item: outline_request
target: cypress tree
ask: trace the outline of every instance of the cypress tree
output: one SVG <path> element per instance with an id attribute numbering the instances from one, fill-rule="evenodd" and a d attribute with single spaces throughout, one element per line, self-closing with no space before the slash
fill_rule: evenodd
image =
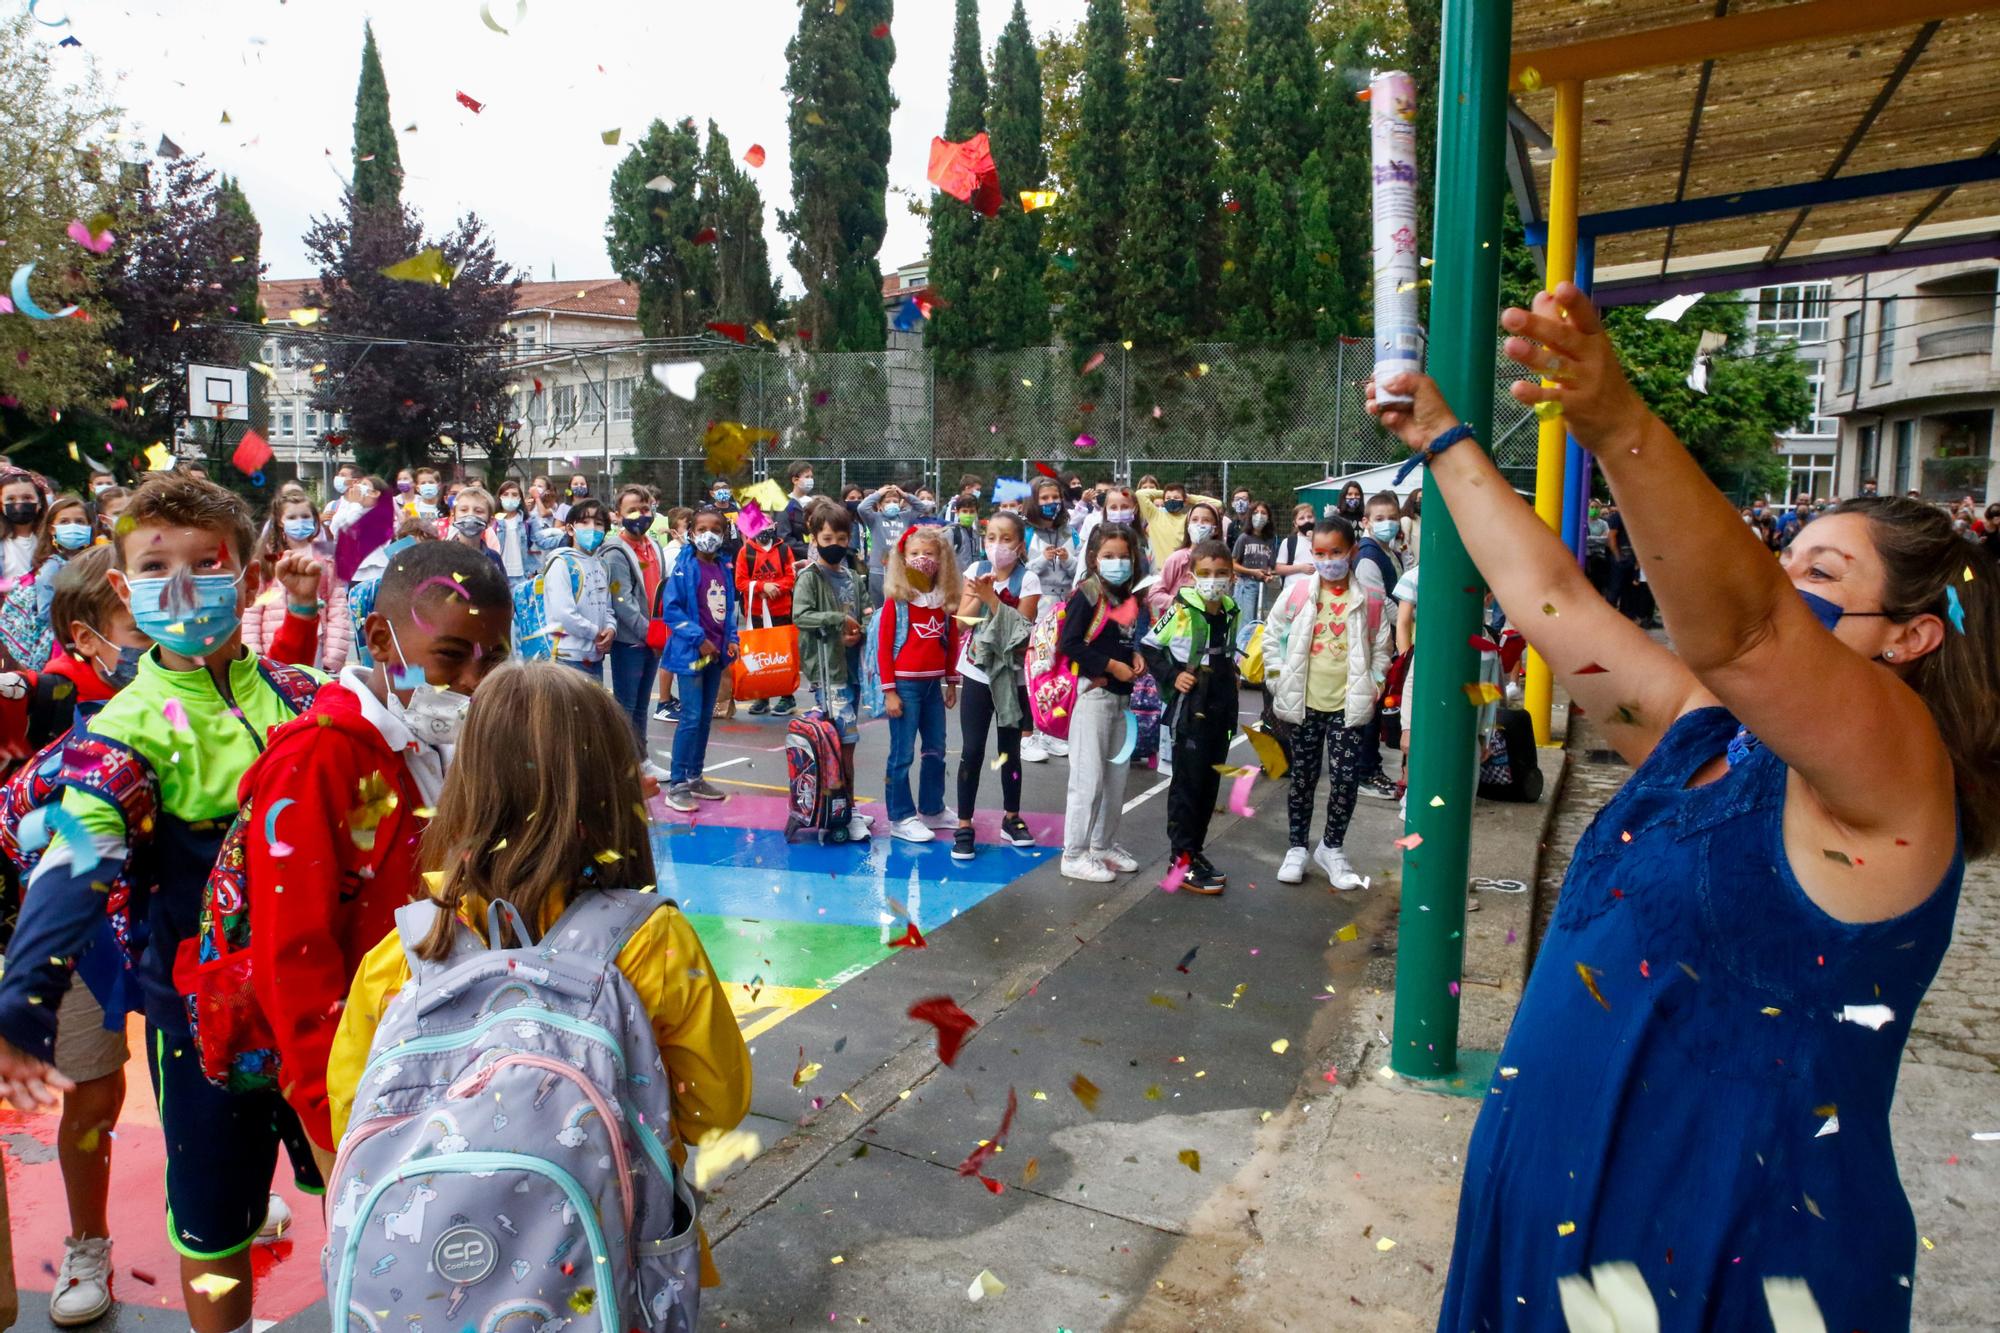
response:
<path id="1" fill-rule="evenodd" d="M 704 223 L 717 229 L 706 292 L 706 305 L 710 319 L 749 324 L 773 317 L 777 303 L 763 230 L 764 210 L 760 190 L 734 157 L 729 141 L 711 119 L 700 173 L 701 213 Z"/>
<path id="2" fill-rule="evenodd" d="M 983 315 L 973 304 L 980 271 L 979 248 L 986 221 L 971 206 L 940 191 L 932 194 L 929 221 L 929 284 L 939 300 L 926 326 L 926 346 L 936 352 L 938 370 L 950 374 L 964 370 L 967 352 L 982 342 Z M 944 139 L 961 143 L 986 130 L 987 77 L 981 58 L 977 0 L 957 0 Z M 1003 175 L 1002 189 L 1013 189 Z"/>
<path id="3" fill-rule="evenodd" d="M 390 116 L 387 86 L 371 24 L 364 23 L 364 47 L 355 105 L 352 195 L 356 209 L 371 209 L 400 203 L 402 172 L 398 147 Z"/>
<path id="4" fill-rule="evenodd" d="M 1091 0 L 1083 29 L 1083 68 L 1078 110 L 1078 134 L 1069 159 L 1071 178 L 1060 208 L 1075 265 L 1062 315 L 1063 334 L 1078 350 L 1118 338 L 1120 325 L 1118 305 L 1119 257 L 1126 204 L 1126 133 L 1127 129 L 1126 32 L 1122 0 Z"/>
<path id="5" fill-rule="evenodd" d="M 261 324 L 266 314 L 259 301 L 258 280 L 263 270 L 261 258 L 261 227 L 238 179 L 224 176 L 219 179 L 216 196 L 216 210 L 231 249 L 230 260 L 234 280 L 225 285 L 226 301 L 234 320 Z"/>
<path id="6" fill-rule="evenodd" d="M 1417 103 L 1417 168 L 1418 244 L 1420 253 L 1429 254 L 1433 241 L 1433 203 L 1440 88 L 1441 0 L 1406 0 L 1408 34 L 1403 69 L 1412 76 Z"/>
<path id="7" fill-rule="evenodd" d="M 1207 132 L 1213 95 L 1210 65 L 1214 39 L 1213 25 L 1203 0 L 1156 0 L 1153 11 L 1155 31 L 1140 68 L 1133 122 L 1125 247 L 1121 253 L 1123 330 L 1137 345 L 1173 347 L 1191 342 L 1213 331 L 1213 292 L 1220 268 L 1214 142 Z"/>
<path id="8" fill-rule="evenodd" d="M 616 275 L 639 288 L 639 324 L 646 337 L 692 336 L 701 333 L 707 307 L 703 294 L 712 257 L 693 241 L 704 224 L 696 173 L 701 153 L 690 121 L 671 126 L 655 119 L 643 140 L 636 144 L 615 169 L 610 191 L 612 207 L 607 223 L 607 250 Z M 664 191 L 649 188 L 647 182 L 665 176 L 673 187 Z"/>
<path id="9" fill-rule="evenodd" d="M 1319 161 L 1305 174 L 1323 196 L 1309 202 L 1305 248 L 1312 276 L 1311 300 L 1317 337 L 1324 342 L 1339 334 L 1358 336 L 1367 331 L 1372 321 L 1372 196 L 1369 106 L 1355 95 L 1365 88 L 1381 39 L 1379 24 L 1365 19 L 1346 32 L 1333 47 L 1328 62 L 1331 67 L 1321 80 Z"/>
<path id="10" fill-rule="evenodd" d="M 885 232 L 891 114 L 897 104 L 888 84 L 896 47 L 886 28 L 892 17 L 893 0 L 803 0 L 798 28 L 787 49 L 793 211 L 780 214 L 780 227 L 794 240 L 788 256 L 806 286 L 797 327 L 819 351 L 879 351 L 887 344 L 878 255 Z"/>
<path id="11" fill-rule="evenodd" d="M 1003 192 L 1000 214 L 983 225 L 974 306 L 986 343 L 1000 352 L 1047 344 L 1050 336 L 1049 302 L 1045 282 L 1046 261 L 1042 251 L 1043 214 L 1020 207 L 1019 192 L 1040 189 L 1046 177 L 1046 155 L 1043 141 L 1042 84 L 1039 61 L 1022 2 L 1016 0 L 1012 14 L 995 48 L 991 86 L 992 107 L 990 140 Z"/>
<path id="12" fill-rule="evenodd" d="M 1302 247 L 1302 198 L 1322 185 L 1301 171 L 1319 143 L 1316 121 L 1318 69 L 1309 23 L 1309 0 L 1247 0 L 1245 44 L 1238 76 L 1238 99 L 1230 139 L 1229 179 L 1233 198 L 1224 222 L 1229 259 L 1223 285 L 1232 336 L 1247 342 L 1283 342 L 1309 337 L 1314 328 Z"/>

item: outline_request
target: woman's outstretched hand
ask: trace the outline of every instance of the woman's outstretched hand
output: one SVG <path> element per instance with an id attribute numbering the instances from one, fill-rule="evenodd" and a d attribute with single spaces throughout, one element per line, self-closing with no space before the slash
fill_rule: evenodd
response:
<path id="1" fill-rule="evenodd" d="M 1612 446 L 1642 426 L 1648 410 L 1626 377 L 1592 302 L 1573 283 L 1563 282 L 1551 293 L 1538 293 L 1530 310 L 1511 308 L 1502 313 L 1500 324 L 1511 336 L 1505 342 L 1505 353 L 1519 364 L 1555 382 L 1552 386 L 1521 380 L 1510 386 L 1515 399 L 1531 406 L 1546 402 L 1558 404 L 1578 442 L 1595 453 Z"/>
<path id="2" fill-rule="evenodd" d="M 1446 403 L 1435 381 L 1427 375 L 1406 373 L 1389 377 L 1380 387 L 1383 391 L 1410 398 L 1410 402 L 1378 402 L 1376 383 L 1371 379 L 1364 386 L 1367 411 L 1373 415 L 1413 453 L 1420 452 L 1439 435 L 1459 424 L 1459 420 Z"/>

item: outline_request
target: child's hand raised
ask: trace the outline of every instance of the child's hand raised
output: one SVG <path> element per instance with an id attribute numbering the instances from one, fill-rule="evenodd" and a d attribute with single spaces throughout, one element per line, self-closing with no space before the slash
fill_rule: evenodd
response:
<path id="1" fill-rule="evenodd" d="M 301 606 L 318 601 L 322 565 L 316 560 L 298 551 L 287 551 L 279 557 L 275 567 L 276 577 L 285 589 L 291 602 Z"/>

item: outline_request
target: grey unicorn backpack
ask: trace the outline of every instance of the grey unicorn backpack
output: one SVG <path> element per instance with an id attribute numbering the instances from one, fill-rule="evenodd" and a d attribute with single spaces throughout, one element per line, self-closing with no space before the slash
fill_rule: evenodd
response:
<path id="1" fill-rule="evenodd" d="M 437 964 L 417 957 L 441 908 L 429 900 L 399 908 L 396 924 L 413 977 L 386 1007 L 328 1186 L 328 1242 L 323 1264 L 334 1326 L 355 1333 L 452 1333 L 469 1328 L 484 1333 L 694 1333 L 699 1300 L 696 1206 L 692 1192 L 669 1160 L 670 1087 L 647 1012 L 614 960 L 634 931 L 669 901 L 651 892 L 598 890 L 581 893 L 541 940 L 529 947 L 489 948 L 461 922 L 451 957 Z M 488 939 L 498 941 L 503 918 L 522 942 L 531 938 L 512 905 L 496 900 L 488 910 Z"/>

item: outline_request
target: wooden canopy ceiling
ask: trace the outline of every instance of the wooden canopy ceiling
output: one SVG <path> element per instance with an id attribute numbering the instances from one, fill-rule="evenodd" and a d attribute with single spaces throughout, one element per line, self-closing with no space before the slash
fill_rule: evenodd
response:
<path id="1" fill-rule="evenodd" d="M 1644 209 L 1610 220 L 1596 242 L 1595 275 L 1599 289 L 1658 287 L 1665 280 L 1756 276 L 1790 265 L 1847 258 L 1874 268 L 1888 256 L 1987 242 L 2000 249 L 2000 0 L 1515 0 L 1513 71 L 1516 104 L 1541 128 L 1552 124 L 1555 81 L 1575 77 L 1585 84 L 1579 209 L 1588 235 L 1595 214 Z M 1708 199 L 1712 211 L 1744 206 L 1734 195 L 1778 187 L 1806 187 L 1809 201 L 1738 216 L 1689 219 L 1663 207 Z M 1531 177 L 1535 196 L 1523 213 L 1546 217 L 1550 154 L 1532 148 L 1517 135 L 1517 194 Z M 1912 187 L 1870 198 L 1838 198 L 1872 173 L 1950 165 L 1956 174 L 1911 173 L 1882 183 Z"/>

